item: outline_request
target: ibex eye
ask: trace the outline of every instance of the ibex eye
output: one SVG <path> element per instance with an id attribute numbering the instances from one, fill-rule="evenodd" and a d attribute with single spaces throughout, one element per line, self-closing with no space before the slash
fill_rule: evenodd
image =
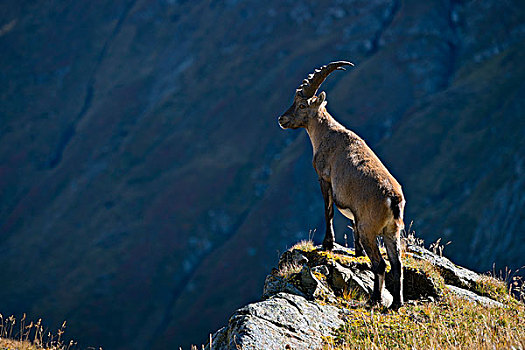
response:
<path id="1" fill-rule="evenodd" d="M 301 105 L 300 103 L 299 108 L 302 109 L 306 108 L 306 105 L 302 104 Z"/>

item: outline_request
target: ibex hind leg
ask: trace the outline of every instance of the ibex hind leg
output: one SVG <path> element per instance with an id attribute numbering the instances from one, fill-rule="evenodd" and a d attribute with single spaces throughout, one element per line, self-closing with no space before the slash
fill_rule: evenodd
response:
<path id="1" fill-rule="evenodd" d="M 353 229 L 354 244 L 355 257 L 365 256 L 365 251 L 361 242 L 361 241 L 355 220 L 355 219 L 351 221 L 352 231 Z"/>
<path id="2" fill-rule="evenodd" d="M 371 299 L 372 304 L 376 304 L 381 302 L 382 298 L 382 292 L 384 284 L 386 265 L 385 261 L 382 257 L 376 240 L 377 234 L 371 231 L 363 230 L 361 226 L 359 227 L 360 237 L 363 247 L 371 261 L 372 267 L 372 271 L 374 274 L 374 282 L 373 291 Z"/>
<path id="3" fill-rule="evenodd" d="M 387 251 L 388 257 L 391 267 L 391 273 L 394 281 L 392 293 L 393 297 L 392 309 L 396 310 L 403 305 L 404 301 L 403 294 L 403 268 L 401 258 L 401 252 L 400 233 L 401 227 L 398 225 L 392 225 L 394 226 L 385 228 L 383 236 L 383 240 Z"/>

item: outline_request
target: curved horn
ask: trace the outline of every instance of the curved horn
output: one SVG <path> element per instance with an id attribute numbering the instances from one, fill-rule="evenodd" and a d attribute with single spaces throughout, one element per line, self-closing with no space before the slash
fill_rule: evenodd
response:
<path id="1" fill-rule="evenodd" d="M 313 97 L 322 83 L 323 83 L 327 76 L 335 70 L 346 70 L 343 66 L 349 65 L 354 66 L 354 64 L 350 62 L 346 61 L 335 61 L 337 62 L 332 62 L 327 65 L 325 65 L 318 69 L 315 69 L 314 73 L 309 74 L 308 78 L 302 81 L 303 82 L 296 91 L 296 93 L 301 94 L 302 97 L 309 98 Z"/>

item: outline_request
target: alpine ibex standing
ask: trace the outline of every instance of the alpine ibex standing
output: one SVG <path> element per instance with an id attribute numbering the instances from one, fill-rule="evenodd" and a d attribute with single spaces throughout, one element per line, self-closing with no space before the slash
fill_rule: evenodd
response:
<path id="1" fill-rule="evenodd" d="M 360 137 L 337 122 L 326 110 L 326 95 L 324 91 L 315 96 L 319 87 L 329 74 L 335 70 L 344 70 L 344 66 L 354 64 L 344 61 L 337 61 L 324 66 L 308 76 L 296 91 L 292 106 L 277 120 L 283 129 L 305 128 L 313 145 L 313 165 L 318 175 L 325 206 L 326 233 L 323 243 L 323 249 L 332 250 L 335 238 L 333 227 L 334 204 L 343 214 L 354 222 L 354 238 L 357 255 L 363 255 L 363 248 L 371 261 L 374 274 L 374 288 L 371 301 L 380 302 L 384 281 L 386 264 L 380 252 L 376 238 L 381 235 L 385 244 L 395 283 L 392 308 L 397 309 L 403 304 L 403 273 L 400 252 L 400 231 L 404 228 L 403 215 L 405 202 L 401 187 L 379 159 Z"/>

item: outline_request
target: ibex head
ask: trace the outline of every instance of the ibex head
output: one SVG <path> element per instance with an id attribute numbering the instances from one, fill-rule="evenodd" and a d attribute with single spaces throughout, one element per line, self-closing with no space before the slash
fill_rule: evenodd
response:
<path id="1" fill-rule="evenodd" d="M 315 96 L 316 92 L 327 76 L 335 70 L 346 70 L 342 67 L 348 65 L 354 66 L 351 62 L 343 61 L 332 62 L 316 70 L 307 77 L 296 91 L 292 106 L 282 115 L 278 119 L 279 125 L 284 129 L 290 128 L 294 129 L 307 126 L 309 119 L 317 114 L 319 108 L 325 104 L 326 94 L 323 90 L 318 96 Z"/>

